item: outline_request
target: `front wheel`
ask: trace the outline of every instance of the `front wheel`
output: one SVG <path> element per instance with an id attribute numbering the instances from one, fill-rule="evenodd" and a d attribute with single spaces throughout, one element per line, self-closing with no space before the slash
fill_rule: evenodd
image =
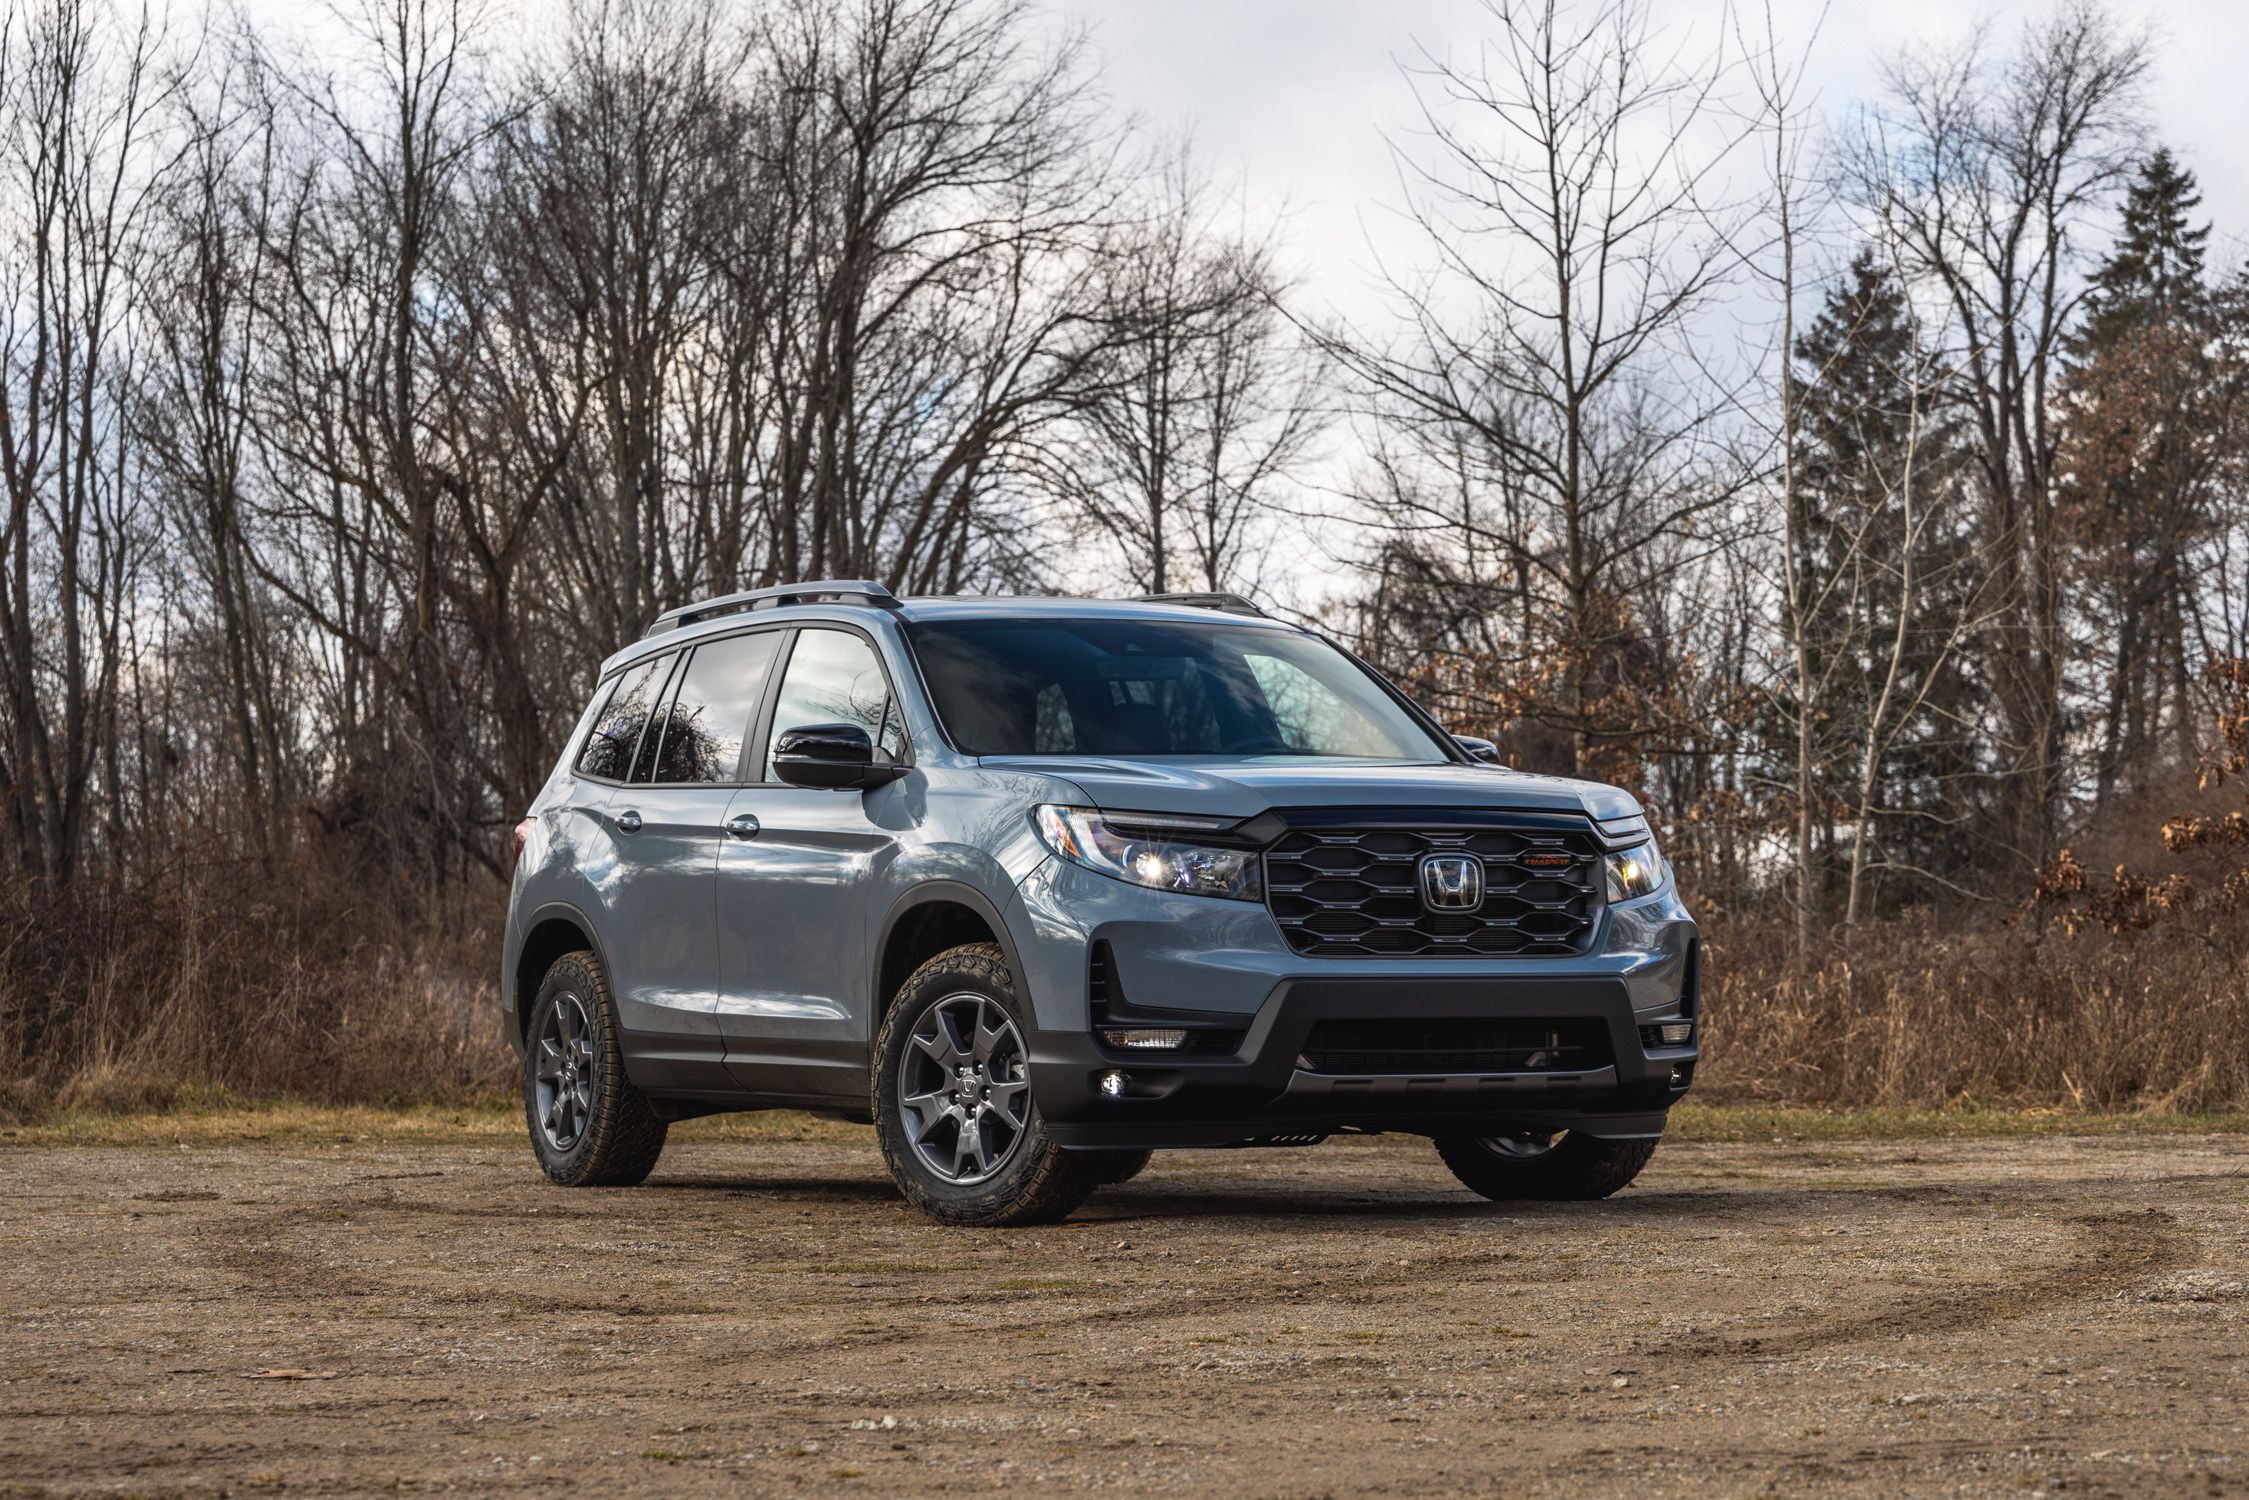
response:
<path id="1" fill-rule="evenodd" d="M 907 980 L 885 1018 L 876 1041 L 872 1108 L 885 1161 L 900 1190 L 917 1209 L 942 1224 L 995 1227 L 1057 1222 L 1081 1204 L 1103 1182 L 1096 1154 L 1064 1151 L 1050 1139 L 1031 1095 L 1025 1041 L 1025 1012 L 1002 954 L 994 944 L 955 948 L 927 962 Z"/>
<path id="2" fill-rule="evenodd" d="M 1498 1136 L 1439 1138 L 1434 1143 L 1441 1158 L 1463 1184 L 1484 1197 L 1497 1201 L 1577 1201 L 1607 1198 L 1633 1181 L 1653 1155 L 1657 1139 L 1603 1139 L 1574 1132 L 1527 1131 Z"/>

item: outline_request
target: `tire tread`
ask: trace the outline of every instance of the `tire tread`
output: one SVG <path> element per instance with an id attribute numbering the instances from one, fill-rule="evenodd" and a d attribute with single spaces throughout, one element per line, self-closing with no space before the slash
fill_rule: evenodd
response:
<path id="1" fill-rule="evenodd" d="M 647 1099 L 626 1074 L 615 1003 L 596 955 L 582 949 L 559 957 L 547 971 L 531 1019 L 535 1036 L 552 990 L 572 981 L 589 997 L 596 1011 L 595 1087 L 589 1127 L 590 1147 L 557 1160 L 542 1148 L 526 1059 L 525 1111 L 536 1153 L 547 1176 L 561 1186 L 637 1186 L 653 1172 L 666 1142 L 669 1124 L 655 1114 Z"/>
<path id="2" fill-rule="evenodd" d="M 1016 1149 L 1030 1157 L 1030 1169 L 1000 1180 L 998 1192 L 958 1198 L 934 1190 L 923 1180 L 910 1144 L 905 1141 L 886 1093 L 893 1084 L 901 1032 L 919 1016 L 921 995 L 936 986 L 964 982 L 982 987 L 1019 1009 L 1021 1005 L 1004 955 L 995 943 L 979 943 L 953 948 L 926 961 L 909 976 L 886 1013 L 878 1036 L 869 1097 L 883 1151 L 899 1190 L 918 1211 L 939 1222 L 956 1226 L 1019 1227 L 1058 1222 L 1078 1207 L 1103 1183 L 1101 1154 L 1062 1150 L 1051 1142 L 1034 1114 L 1030 1137 Z"/>

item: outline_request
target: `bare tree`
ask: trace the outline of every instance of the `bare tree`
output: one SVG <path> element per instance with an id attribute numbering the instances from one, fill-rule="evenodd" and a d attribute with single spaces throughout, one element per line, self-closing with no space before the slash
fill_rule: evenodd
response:
<path id="1" fill-rule="evenodd" d="M 1752 272 L 1766 279 L 1780 314 L 1773 436 L 1777 452 L 1783 626 L 1790 656 L 1791 702 L 1794 714 L 1795 936 L 1798 955 L 1809 954 L 1815 940 L 1820 875 L 1816 834 L 1820 808 L 1817 740 L 1823 712 L 1824 674 L 1814 668 L 1813 619 L 1823 611 L 1835 580 L 1816 578 L 1805 565 L 1806 518 L 1797 480 L 1799 397 L 1795 357 L 1795 302 L 1802 284 L 1799 256 L 1808 217 L 1819 213 L 1818 187 L 1805 168 L 1805 138 L 1812 126 L 1800 97 L 1805 64 L 1817 27 L 1794 59 L 1785 54 L 1769 2 L 1763 8 L 1761 34 L 1751 40 L 1740 18 L 1736 23 L 1752 98 L 1752 135 L 1765 170 L 1770 244 L 1744 257 Z"/>
<path id="2" fill-rule="evenodd" d="M 1040 483 L 1061 505 L 1066 523 L 1101 539 L 1122 555 L 1126 576 L 1143 593 L 1182 588 L 1253 590 L 1259 522 L 1268 516 L 1322 430 L 1318 366 L 1278 308 L 1285 291 L 1273 237 L 1229 233 L 1217 224 L 1211 189 L 1182 145 L 1159 168 L 1155 200 L 1108 256 L 1097 315 L 1117 339 L 1086 402 L 1043 446 Z"/>
<path id="3" fill-rule="evenodd" d="M 92 0 L 9 7 L 0 21 L 0 196 L 11 206 L 0 236 L 0 468 L 0 725 L 4 725 L 5 841 L 11 864 L 50 890 L 69 886 L 98 831 L 112 863 L 123 858 L 124 791 L 118 702 L 130 676 L 126 632 L 151 526 L 140 502 L 140 454 L 128 437 L 123 415 L 139 373 L 134 324 L 135 276 L 147 256 L 150 205 L 164 165 L 159 129 L 167 93 L 158 65 L 163 39 L 153 13 L 115 14 Z"/>
<path id="4" fill-rule="evenodd" d="M 326 712 L 343 746 L 341 786 L 327 813 L 379 838 L 428 839 L 415 855 L 440 880 L 459 858 L 490 860 L 471 788 L 493 778 L 460 685 L 461 617 L 449 595 L 451 550 L 482 473 L 461 447 L 449 394 L 467 355 L 443 276 L 448 238 L 462 233 L 464 180 L 493 124 L 494 100 L 478 79 L 480 15 L 463 0 L 370 0 L 352 16 L 359 48 L 343 76 L 308 73 L 271 46 L 256 49 L 260 77 L 273 92 L 289 182 L 266 227 L 253 409 L 265 473 L 261 505 L 270 543 L 260 572 L 331 644 Z"/>
<path id="5" fill-rule="evenodd" d="M 257 571 L 258 543 L 252 488 L 256 457 L 247 374 L 258 360 L 259 249 L 275 187 L 272 113 L 237 60 L 222 58 L 205 88 L 184 90 L 175 129 L 185 140 L 174 171 L 158 199 L 156 225 L 169 253 L 152 259 L 143 280 L 148 358 L 133 434 L 144 445 L 170 512 L 169 529 L 182 589 L 179 660 L 170 670 L 218 710 L 219 722 L 205 741 L 184 749 L 232 769 L 222 794 L 253 849 L 271 854 L 283 838 L 284 810 L 301 791 L 288 702 L 289 642 L 281 611 Z M 192 717 L 185 702 L 166 730 Z"/>
<path id="6" fill-rule="evenodd" d="M 1868 123 L 1856 173 L 1861 197 L 1901 252 L 1909 277 L 1942 290 L 1957 345 L 1957 397 L 1973 415 L 1984 499 L 1983 540 L 1996 562 L 2002 613 L 1992 648 L 2000 722 L 2013 779 L 2008 826 L 2015 850 L 2026 864 L 2043 862 L 2056 850 L 2070 778 L 2065 741 L 2068 656 L 2065 545 L 2057 523 L 2057 387 L 2068 333 L 2085 292 L 2077 270 L 2088 227 L 2105 208 L 2132 158 L 2148 50 L 2144 38 L 2125 33 L 2093 0 L 2068 0 L 2047 18 L 2026 26 L 2017 53 L 1996 56 L 1984 31 L 1954 53 L 1903 56 L 1886 69 L 1887 103 Z"/>
<path id="7" fill-rule="evenodd" d="M 1410 68 L 1430 149 L 1426 158 L 1398 152 L 1412 198 L 1407 215 L 1435 261 L 1430 274 L 1385 280 L 1407 326 L 1396 341 L 1333 332 L 1323 341 L 1387 433 L 1363 498 L 1388 527 L 1473 539 L 1520 601 L 1523 657 L 1554 662 L 1558 681 L 1528 707 L 1568 736 L 1570 767 L 1589 769 L 1602 738 L 1636 732 L 1637 709 L 1616 693 L 1632 649 L 1632 601 L 1667 571 L 1666 548 L 1725 506 L 1736 482 L 1714 476 L 1709 441 L 1723 400 L 1670 379 L 1666 367 L 1729 268 L 1725 237 L 1712 232 L 1697 189 L 1726 146 L 1708 109 L 1719 68 L 1660 50 L 1639 0 L 1612 0 L 1573 9 L 1521 0 L 1485 0 L 1495 34 L 1469 61 L 1427 56 Z"/>

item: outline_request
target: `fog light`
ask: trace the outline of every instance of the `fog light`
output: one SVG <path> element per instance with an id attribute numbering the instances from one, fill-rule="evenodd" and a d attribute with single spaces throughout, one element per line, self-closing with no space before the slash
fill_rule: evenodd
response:
<path id="1" fill-rule="evenodd" d="M 1102 1040 L 1111 1047 L 1123 1050 L 1167 1050 L 1179 1048 L 1185 1044 L 1188 1034 L 1185 1029 L 1109 1028 L 1101 1031 Z"/>
<path id="2" fill-rule="evenodd" d="M 1663 1023 L 1659 1029 L 1663 1043 L 1668 1046 L 1677 1046 L 1686 1045 L 1692 1037 L 1693 1022 Z"/>
<path id="3" fill-rule="evenodd" d="M 1101 1075 L 1098 1082 L 1099 1090 L 1106 1098 L 1121 1098 L 1126 1092 L 1129 1081 L 1127 1075 L 1120 1071 L 1111 1070 Z"/>

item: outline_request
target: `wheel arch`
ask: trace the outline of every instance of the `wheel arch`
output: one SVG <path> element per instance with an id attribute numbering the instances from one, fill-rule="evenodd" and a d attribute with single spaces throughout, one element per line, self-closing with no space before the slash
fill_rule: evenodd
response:
<path id="1" fill-rule="evenodd" d="M 988 941 L 997 944 L 1018 987 L 1025 983 L 1025 972 L 1001 911 L 982 892 L 962 882 L 935 881 L 915 887 L 893 906 L 884 922 L 875 950 L 871 987 L 870 1027 L 877 1030 L 901 986 L 918 966 L 940 953 L 973 942 Z"/>
<path id="2" fill-rule="evenodd" d="M 577 907 L 565 902 L 549 902 L 536 909 L 523 923 L 523 936 L 508 966 L 507 976 L 511 989 L 511 1041 L 521 1050 L 529 1022 L 530 1006 L 547 971 L 566 953 L 585 950 L 593 952 L 605 975 L 611 972 L 594 924 Z"/>

